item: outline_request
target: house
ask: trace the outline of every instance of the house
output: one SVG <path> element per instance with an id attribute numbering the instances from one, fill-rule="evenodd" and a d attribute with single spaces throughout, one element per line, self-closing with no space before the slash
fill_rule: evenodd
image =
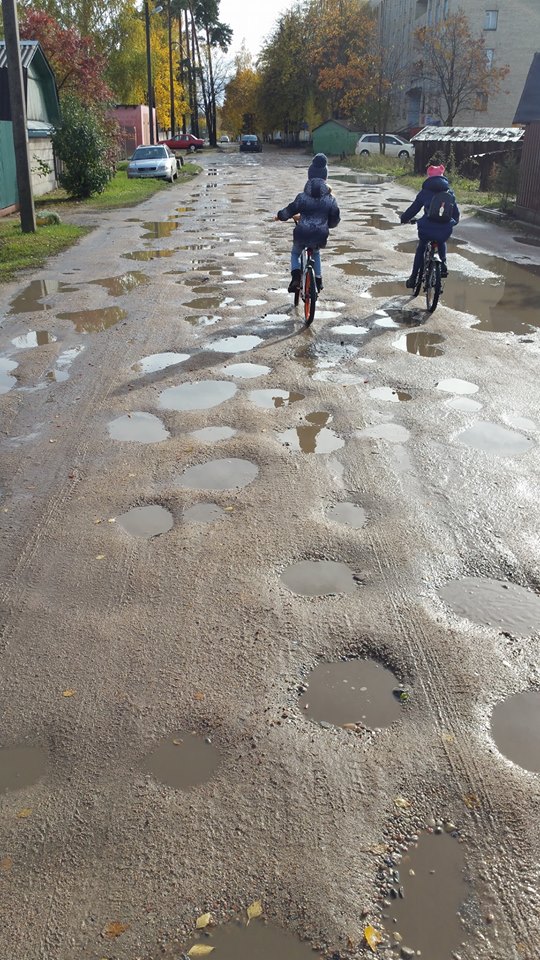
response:
<path id="1" fill-rule="evenodd" d="M 464 170 L 468 161 L 474 161 L 480 172 L 480 188 L 485 189 L 494 163 L 517 148 L 521 148 L 524 132 L 523 127 L 460 127 L 427 126 L 411 138 L 415 145 L 415 173 L 424 173 L 429 163 L 435 158 L 448 158 L 451 152 L 456 164 Z"/>
<path id="2" fill-rule="evenodd" d="M 125 159 L 129 158 L 137 146 L 150 144 L 150 129 L 149 125 L 150 113 L 148 105 L 118 104 L 108 112 L 110 116 L 115 118 L 119 127 L 121 155 Z M 157 115 L 154 107 L 154 131 L 157 131 Z"/>
<path id="3" fill-rule="evenodd" d="M 340 120 L 328 119 L 312 130 L 313 152 L 317 153 L 322 152 L 329 156 L 338 156 L 354 154 L 356 145 L 361 132 L 350 127 Z"/>
<path id="4" fill-rule="evenodd" d="M 515 212 L 520 219 L 540 225 L 540 52 L 534 55 L 513 122 L 524 124 L 525 128 L 517 198 Z"/>
<path id="5" fill-rule="evenodd" d="M 26 100 L 27 124 L 33 190 L 35 195 L 41 195 L 57 187 L 51 133 L 61 116 L 55 77 L 39 43 L 25 40 L 20 42 L 20 49 Z M 16 178 L 16 160 L 14 152 L 9 93 L 6 50 L 4 41 L 0 41 L 0 215 L 11 212 L 16 208 L 18 197 Z"/>

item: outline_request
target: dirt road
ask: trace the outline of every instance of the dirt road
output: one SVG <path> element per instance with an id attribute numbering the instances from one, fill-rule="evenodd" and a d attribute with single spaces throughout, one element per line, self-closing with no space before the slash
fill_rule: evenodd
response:
<path id="1" fill-rule="evenodd" d="M 440 306 L 431 318 L 404 295 L 415 235 L 397 222 L 410 194 L 396 184 L 361 185 L 330 169 L 343 218 L 323 258 L 325 286 L 313 328 L 305 331 L 287 293 L 291 228 L 270 219 L 303 185 L 307 159 L 268 150 L 259 157 L 208 155 L 200 178 L 133 209 L 106 214 L 92 233 L 36 276 L 3 288 L 0 345 L 2 584 L 0 783 L 0 956 L 8 960 L 149 960 L 178 957 L 193 944 L 195 918 L 207 912 L 221 925 L 260 899 L 269 927 L 255 918 L 234 946 L 214 940 L 216 958 L 245 957 L 359 956 L 371 954 L 363 935 L 368 924 L 384 935 L 377 955 L 428 960 L 505 960 L 538 956 L 540 602 L 538 483 L 540 414 L 538 320 L 538 246 L 490 227 L 462 223 L 449 259 L 451 274 Z M 495 705 L 528 690 L 528 726 L 518 699 L 514 718 L 491 722 Z M 510 264 L 494 259 L 494 249 L 509 253 Z"/>

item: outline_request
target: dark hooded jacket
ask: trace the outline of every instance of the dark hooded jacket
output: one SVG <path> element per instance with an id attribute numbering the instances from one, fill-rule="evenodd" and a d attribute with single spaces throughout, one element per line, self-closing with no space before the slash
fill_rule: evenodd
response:
<path id="1" fill-rule="evenodd" d="M 427 177 L 420 191 L 411 205 L 400 217 L 402 223 L 407 223 L 424 207 L 424 214 L 417 222 L 418 234 L 421 239 L 430 239 L 444 241 L 450 237 L 454 226 L 459 222 L 460 214 L 458 206 L 454 199 L 454 204 L 451 221 L 446 223 L 436 222 L 428 219 L 427 214 L 434 193 L 446 191 L 450 189 L 448 180 L 444 176 Z"/>
<path id="2" fill-rule="evenodd" d="M 294 228 L 293 235 L 294 242 L 304 247 L 322 248 L 326 246 L 329 230 L 337 226 L 340 221 L 340 213 L 338 205 L 329 188 L 323 179 L 315 178 L 307 181 L 303 190 L 289 205 L 278 212 L 277 216 L 279 220 L 286 221 L 298 213 L 302 216 Z"/>

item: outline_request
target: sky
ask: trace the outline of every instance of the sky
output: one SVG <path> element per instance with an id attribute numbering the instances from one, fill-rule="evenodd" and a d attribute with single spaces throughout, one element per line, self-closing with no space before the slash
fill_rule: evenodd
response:
<path id="1" fill-rule="evenodd" d="M 254 57 L 258 53 L 264 39 L 272 30 L 281 12 L 292 6 L 293 0 L 266 0 L 263 4 L 257 3 L 257 0 L 220 0 L 219 15 L 221 21 L 231 26 L 234 32 L 233 39 L 229 54 L 233 56 L 240 48 L 243 39 L 245 39 L 247 48 Z"/>

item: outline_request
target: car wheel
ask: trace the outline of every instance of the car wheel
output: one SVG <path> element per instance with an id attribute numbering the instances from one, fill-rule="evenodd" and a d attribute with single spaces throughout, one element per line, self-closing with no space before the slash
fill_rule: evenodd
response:
<path id="1" fill-rule="evenodd" d="M 398 153 L 398 158 L 401 159 L 409 159 L 409 155 L 408 151 L 404 150 L 403 150 Z"/>
<path id="2" fill-rule="evenodd" d="M 368 150 L 364 149 L 360 151 L 360 156 L 368 156 L 370 155 Z"/>

